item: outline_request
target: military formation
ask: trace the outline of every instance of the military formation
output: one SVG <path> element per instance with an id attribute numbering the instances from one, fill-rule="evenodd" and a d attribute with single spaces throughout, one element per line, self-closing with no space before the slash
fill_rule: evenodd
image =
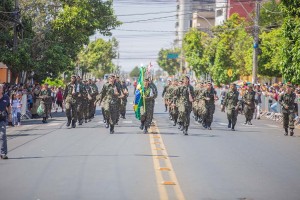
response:
<path id="1" fill-rule="evenodd" d="M 121 81 L 119 76 L 111 74 L 106 82 L 100 92 L 94 81 L 90 80 L 86 81 L 82 81 L 80 77 L 72 76 L 71 82 L 66 85 L 64 96 L 66 106 L 67 126 L 76 127 L 76 124 L 81 125 L 90 121 L 94 118 L 97 104 L 101 106 L 105 127 L 109 129 L 111 134 L 113 134 L 120 118 L 126 119 L 126 109 L 129 93 L 125 81 Z M 180 80 L 176 79 L 174 80 L 168 79 L 166 85 L 163 90 L 162 95 L 164 100 L 165 110 L 169 115 L 169 119 L 173 121 L 173 126 L 178 126 L 178 129 L 187 135 L 191 120 L 190 117 L 193 112 L 193 117 L 196 122 L 202 125 L 204 129 L 212 130 L 211 126 L 216 107 L 215 103 L 218 99 L 217 93 L 211 82 L 197 82 L 193 87 L 190 83 L 189 76 L 185 76 Z M 221 111 L 226 113 L 228 121 L 228 128 L 235 132 L 239 111 L 241 110 L 245 117 L 244 125 L 252 125 L 252 121 L 257 103 L 257 93 L 252 84 L 247 85 L 243 93 L 239 93 L 236 84 L 230 84 L 228 91 L 222 93 Z M 156 86 L 151 78 L 144 78 L 144 86 L 141 92 L 143 100 L 144 99 L 141 111 L 140 124 L 140 129 L 147 133 L 152 123 L 154 111 L 155 101 L 158 95 L 158 91 Z M 280 95 L 279 103 L 282 107 L 283 127 L 285 131 L 284 135 L 294 135 L 295 109 L 295 103 L 296 95 L 291 84 L 287 84 L 285 88 L 284 93 Z M 41 99 L 41 104 L 45 111 L 43 118 L 43 122 L 46 120 L 51 109 L 50 92 L 47 86 L 41 91 L 40 97 Z"/>
<path id="2" fill-rule="evenodd" d="M 82 125 L 84 121 L 86 123 L 95 117 L 95 113 L 96 107 L 95 103 L 97 95 L 99 94 L 98 89 L 94 81 L 90 79 L 87 81 L 82 81 L 81 77 L 73 75 L 71 78 L 71 82 L 67 84 L 65 88 L 63 97 L 65 101 L 66 112 L 67 120 L 67 127 L 72 126 L 70 127 L 75 128 L 78 121 L 78 125 Z"/>
<path id="3" fill-rule="evenodd" d="M 190 84 L 190 80 L 188 76 L 185 76 L 182 80 L 178 81 L 176 78 L 172 83 L 170 79 L 163 92 L 163 97 L 165 102 L 166 108 L 166 112 L 169 108 L 169 118 L 174 122 L 173 126 L 178 125 L 178 129 L 182 131 L 184 135 L 188 135 L 188 129 L 190 125 L 190 116 L 193 111 L 195 121 L 196 120 L 199 123 L 206 129 L 211 130 L 211 126 L 213 119 L 213 115 L 215 111 L 215 101 L 218 100 L 217 94 L 210 82 L 202 82 L 196 83 L 195 88 Z"/>

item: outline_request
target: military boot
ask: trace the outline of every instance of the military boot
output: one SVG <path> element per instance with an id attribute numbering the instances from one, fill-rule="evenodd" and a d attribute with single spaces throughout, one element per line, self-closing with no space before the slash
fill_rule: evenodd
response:
<path id="1" fill-rule="evenodd" d="M 188 135 L 188 126 L 184 127 L 183 133 L 184 135 Z"/>
<path id="2" fill-rule="evenodd" d="M 105 124 L 105 128 L 109 128 L 109 124 L 108 122 Z"/>
<path id="3" fill-rule="evenodd" d="M 71 118 L 69 116 L 68 119 L 66 126 L 69 127 L 71 123 Z"/>
<path id="4" fill-rule="evenodd" d="M 72 120 L 72 128 L 76 128 L 76 121 L 74 120 Z"/>
<path id="5" fill-rule="evenodd" d="M 181 129 L 182 127 L 182 123 L 180 122 L 178 122 L 179 126 L 178 125 L 178 129 Z"/>
<path id="6" fill-rule="evenodd" d="M 229 128 L 231 128 L 232 122 L 233 121 L 229 120 L 228 127 Z"/>
<path id="7" fill-rule="evenodd" d="M 148 127 L 146 125 L 143 132 L 144 134 L 148 134 Z"/>
<path id="8" fill-rule="evenodd" d="M 141 123 L 140 127 L 139 127 L 142 131 L 144 128 L 144 123 Z"/>
<path id="9" fill-rule="evenodd" d="M 293 136 L 294 134 L 294 129 L 290 129 L 290 136 Z"/>
<path id="10" fill-rule="evenodd" d="M 231 131 L 235 131 L 235 124 L 232 124 Z"/>
<path id="11" fill-rule="evenodd" d="M 285 128 L 285 132 L 284 135 L 287 136 L 288 136 L 288 128 Z"/>
<path id="12" fill-rule="evenodd" d="M 248 121 L 248 125 L 252 125 L 251 121 Z"/>
<path id="13" fill-rule="evenodd" d="M 177 120 L 174 120 L 174 122 L 173 126 L 176 126 L 177 122 Z"/>
<path id="14" fill-rule="evenodd" d="M 110 125 L 110 134 L 114 134 L 114 125 Z"/>

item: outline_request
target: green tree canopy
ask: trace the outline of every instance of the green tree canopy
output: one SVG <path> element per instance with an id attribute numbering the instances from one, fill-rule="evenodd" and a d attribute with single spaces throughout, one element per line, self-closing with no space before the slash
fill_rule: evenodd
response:
<path id="1" fill-rule="evenodd" d="M 140 70 L 138 66 L 134 67 L 134 69 L 130 72 L 130 76 L 131 78 L 136 77 L 138 78 L 139 76 Z"/>
<path id="2" fill-rule="evenodd" d="M 158 54 L 158 57 L 157 62 L 160 67 L 170 75 L 174 75 L 178 72 L 180 68 L 180 64 L 178 60 L 179 59 L 170 59 L 166 56 L 168 56 L 168 54 L 175 53 L 179 55 L 180 54 L 180 50 L 176 48 L 174 49 L 161 49 Z"/>

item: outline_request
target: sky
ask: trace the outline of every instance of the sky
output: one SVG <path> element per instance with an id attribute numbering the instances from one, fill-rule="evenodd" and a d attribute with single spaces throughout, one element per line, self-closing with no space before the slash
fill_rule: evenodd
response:
<path id="1" fill-rule="evenodd" d="M 121 26 L 112 31 L 113 35 L 119 42 L 119 49 L 120 57 L 118 60 L 114 60 L 114 63 L 121 66 L 121 70 L 129 72 L 136 66 L 152 64 L 154 69 L 155 70 L 159 68 L 156 62 L 158 53 L 161 48 L 172 48 L 175 37 L 176 9 L 176 0 L 114 0 L 114 6 L 115 14 L 120 22 L 124 22 Z M 91 37 L 91 40 L 98 38 L 105 38 L 98 34 L 97 34 Z"/>

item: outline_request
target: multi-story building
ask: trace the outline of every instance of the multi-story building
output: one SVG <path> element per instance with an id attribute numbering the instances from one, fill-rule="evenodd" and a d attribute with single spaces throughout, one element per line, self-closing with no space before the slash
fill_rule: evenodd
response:
<path id="1" fill-rule="evenodd" d="M 248 20 L 251 20 L 251 18 L 255 9 L 255 0 L 249 0 L 245 1 L 241 0 L 216 0 L 215 21 L 215 25 L 222 25 L 229 17 L 235 13 L 237 13 L 242 17 Z"/>

